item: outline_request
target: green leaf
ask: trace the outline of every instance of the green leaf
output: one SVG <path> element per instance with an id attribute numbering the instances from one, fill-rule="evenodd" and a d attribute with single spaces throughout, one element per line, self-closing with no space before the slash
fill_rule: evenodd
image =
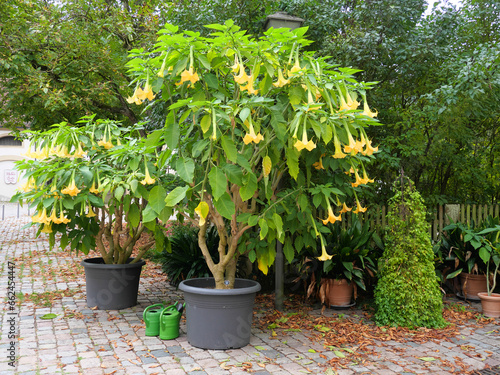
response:
<path id="1" fill-rule="evenodd" d="M 427 362 L 434 361 L 438 360 L 437 359 L 433 357 L 420 357 L 419 359 Z"/>
<path id="2" fill-rule="evenodd" d="M 285 243 L 283 248 L 283 252 L 288 263 L 290 264 L 293 262 L 294 258 L 294 249 L 291 238 L 286 238 Z"/>
<path id="3" fill-rule="evenodd" d="M 179 124 L 175 120 L 175 111 L 171 110 L 168 114 L 166 120 L 164 134 L 165 141 L 168 148 L 172 150 L 176 149 L 179 141 L 180 135 L 180 131 Z"/>
<path id="4" fill-rule="evenodd" d="M 210 129 L 211 125 L 211 121 L 212 117 L 210 114 L 205 114 L 207 115 L 203 116 L 200 122 L 200 125 L 202 129 L 203 133 L 205 133 Z"/>
<path id="5" fill-rule="evenodd" d="M 246 118 L 247 119 L 251 112 L 250 108 L 246 107 L 240 111 L 239 116 L 242 122 L 245 122 Z"/>
<path id="6" fill-rule="evenodd" d="M 48 313 L 40 317 L 40 319 L 48 320 L 53 319 L 57 317 L 57 314 L 52 313 Z"/>
<path id="7" fill-rule="evenodd" d="M 260 239 L 263 240 L 266 236 L 268 232 L 268 226 L 267 221 L 263 218 L 261 218 L 258 223 L 259 223 L 260 231 Z"/>
<path id="8" fill-rule="evenodd" d="M 148 148 L 153 147 L 157 147 L 160 143 L 160 139 L 162 135 L 162 131 L 160 130 L 156 130 L 151 133 L 148 136 L 145 141 L 145 146 Z"/>
<path id="9" fill-rule="evenodd" d="M 257 177 L 252 173 L 250 173 L 243 177 L 243 185 L 240 189 L 239 193 L 240 193 L 241 200 L 246 201 L 253 197 L 258 187 L 257 181 Z"/>
<path id="10" fill-rule="evenodd" d="M 183 159 L 185 158 L 181 157 L 176 161 L 176 171 L 181 179 L 188 183 L 192 183 L 194 176 L 195 164 L 193 160 L 189 158 Z"/>
<path id="11" fill-rule="evenodd" d="M 233 184 L 240 186 L 244 185 L 243 184 L 243 174 L 242 170 L 238 166 L 231 164 L 226 164 L 223 168 L 229 181 Z"/>
<path id="12" fill-rule="evenodd" d="M 289 174 L 296 180 L 298 176 L 299 170 L 299 165 L 298 161 L 299 157 L 299 152 L 294 148 L 288 148 L 286 151 L 286 159 L 287 165 L 289 169 Z"/>
<path id="13" fill-rule="evenodd" d="M 140 221 L 140 212 L 138 206 L 135 204 L 131 204 L 131 205 L 127 214 L 128 215 L 128 219 L 132 227 L 136 227 L 139 225 Z"/>
<path id="14" fill-rule="evenodd" d="M 486 265 L 490 260 L 491 256 L 491 254 L 484 246 L 479 249 L 479 255 L 480 257 Z"/>
<path id="15" fill-rule="evenodd" d="M 165 206 L 166 191 L 165 190 L 162 186 L 158 185 L 154 186 L 150 192 L 149 197 L 149 204 L 155 212 L 159 215 Z"/>
<path id="16" fill-rule="evenodd" d="M 283 224 L 282 217 L 276 213 L 274 213 L 273 216 L 273 221 L 275 224 L 278 238 L 282 238 L 283 234 Z"/>
<path id="17" fill-rule="evenodd" d="M 221 135 L 221 143 L 228 160 L 234 163 L 236 163 L 238 158 L 238 154 L 237 149 L 233 141 L 228 137 L 223 135 L 222 137 Z"/>
<path id="18" fill-rule="evenodd" d="M 185 198 L 187 190 L 189 189 L 189 186 L 185 186 L 181 187 L 177 187 L 169 193 L 165 199 L 165 205 L 171 207 L 175 206 L 177 204 Z"/>
<path id="19" fill-rule="evenodd" d="M 235 212 L 235 206 L 231 199 L 230 195 L 226 192 L 224 192 L 224 193 L 218 200 L 214 201 L 214 205 L 216 210 L 225 218 L 230 220 L 234 214 Z"/>
<path id="20" fill-rule="evenodd" d="M 154 221 L 157 217 L 157 215 L 154 210 L 148 202 L 148 205 L 144 208 L 143 213 L 143 222 L 149 222 Z"/>
<path id="21" fill-rule="evenodd" d="M 212 193 L 215 200 L 218 200 L 226 191 L 227 186 L 227 182 L 226 177 L 222 170 L 215 166 L 213 166 L 208 176 L 210 185 L 212 189 Z"/>
<path id="22" fill-rule="evenodd" d="M 334 353 L 337 357 L 341 358 L 345 358 L 346 357 L 345 354 L 340 351 L 336 350 L 335 349 Z"/>
<path id="23" fill-rule="evenodd" d="M 125 191 L 126 190 L 122 187 L 124 186 L 118 185 L 120 186 L 117 186 L 114 192 L 114 195 L 117 200 L 121 200 L 122 197 Z"/>

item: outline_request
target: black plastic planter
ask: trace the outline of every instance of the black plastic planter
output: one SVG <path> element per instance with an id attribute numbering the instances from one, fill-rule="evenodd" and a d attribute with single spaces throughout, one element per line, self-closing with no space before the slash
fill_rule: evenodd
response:
<path id="1" fill-rule="evenodd" d="M 90 307 L 96 307 L 102 310 L 116 310 L 128 308 L 136 305 L 141 271 L 145 261 L 141 260 L 136 263 L 130 263 L 133 259 L 132 257 L 127 264 L 105 264 L 102 258 L 89 258 L 81 262 L 85 270 L 86 282 L 87 305 Z"/>
<path id="2" fill-rule="evenodd" d="M 254 302 L 256 293 L 262 288 L 257 281 L 242 279 L 235 279 L 235 289 L 215 289 L 215 283 L 213 278 L 201 278 L 182 281 L 178 288 L 183 291 L 186 305 L 187 333 L 188 342 L 195 347 L 206 349 L 227 349 L 238 348 L 248 345 L 250 341 Z"/>

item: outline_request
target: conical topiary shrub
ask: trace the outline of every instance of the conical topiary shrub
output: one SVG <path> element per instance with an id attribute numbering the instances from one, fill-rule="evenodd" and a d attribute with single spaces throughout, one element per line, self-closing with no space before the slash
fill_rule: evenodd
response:
<path id="1" fill-rule="evenodd" d="M 401 326 L 412 328 L 419 327 L 437 328 L 447 325 L 441 313 L 443 309 L 442 296 L 434 269 L 433 254 L 428 225 L 425 219 L 425 207 L 422 199 L 410 180 L 406 180 L 402 177 L 394 186 L 395 194 L 389 202 L 388 229 L 385 239 L 385 248 L 383 256 L 379 262 L 379 279 L 375 291 L 376 312 L 375 317 L 376 323 L 380 325 Z"/>

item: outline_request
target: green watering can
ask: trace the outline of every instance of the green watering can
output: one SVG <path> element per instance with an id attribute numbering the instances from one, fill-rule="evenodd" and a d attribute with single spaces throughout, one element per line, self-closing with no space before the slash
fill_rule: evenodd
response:
<path id="1" fill-rule="evenodd" d="M 146 328 L 145 333 L 146 336 L 158 336 L 160 333 L 160 316 L 165 306 L 160 303 L 149 306 L 144 310 L 143 314 L 143 318 L 146 324 Z"/>
<path id="2" fill-rule="evenodd" d="M 179 335 L 179 324 L 182 310 L 184 305 L 177 305 L 177 301 L 175 304 L 165 308 L 161 311 L 160 316 L 160 331 L 159 335 L 160 339 L 165 340 L 176 339 Z"/>

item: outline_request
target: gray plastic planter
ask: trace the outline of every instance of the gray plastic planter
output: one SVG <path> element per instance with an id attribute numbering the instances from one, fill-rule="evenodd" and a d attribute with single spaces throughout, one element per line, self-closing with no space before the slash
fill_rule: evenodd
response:
<path id="1" fill-rule="evenodd" d="M 214 289 L 215 283 L 213 278 L 200 278 L 182 281 L 178 288 L 183 291 L 186 305 L 187 333 L 188 342 L 195 347 L 206 349 L 227 349 L 238 348 L 248 345 L 250 340 L 255 295 L 262 288 L 257 281 L 242 279 L 235 279 L 235 289 Z"/>
<path id="2" fill-rule="evenodd" d="M 96 307 L 101 310 L 116 310 L 128 308 L 136 305 L 141 271 L 145 261 L 141 260 L 136 263 L 118 264 L 105 264 L 102 258 L 91 258 L 86 259 L 81 262 L 85 270 L 87 303 L 88 307 Z M 133 261 L 132 257 L 129 261 Z"/>

